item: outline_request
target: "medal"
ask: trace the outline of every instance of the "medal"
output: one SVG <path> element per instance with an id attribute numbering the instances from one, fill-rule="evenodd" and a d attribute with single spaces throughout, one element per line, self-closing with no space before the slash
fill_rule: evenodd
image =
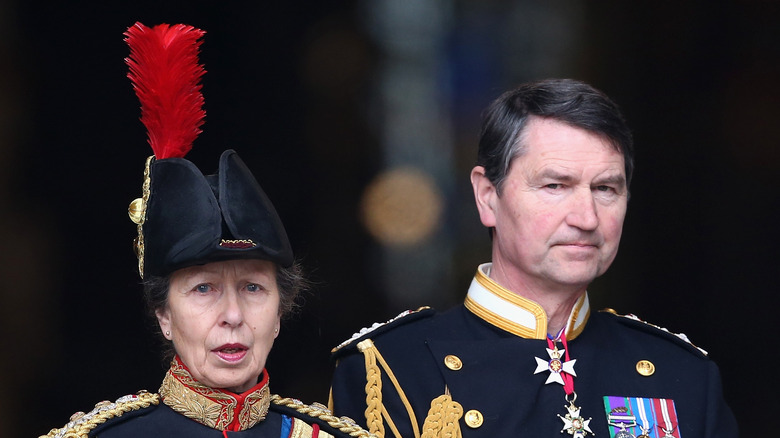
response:
<path id="1" fill-rule="evenodd" d="M 549 361 L 536 357 L 537 367 L 534 374 L 537 374 L 548 370 L 550 373 L 545 383 L 556 382 L 564 386 L 563 378 L 561 376 L 562 373 L 567 373 L 573 376 L 577 376 L 574 370 L 574 365 L 577 359 L 566 361 L 562 361 L 561 358 L 565 351 L 566 350 L 558 350 L 557 346 L 553 345 L 554 348 L 548 348 L 546 349 L 550 357 Z"/>
<path id="2" fill-rule="evenodd" d="M 659 428 L 664 435 L 658 435 L 662 438 L 680 438 L 679 432 L 675 433 L 677 426 L 677 419 L 673 400 L 663 399 L 654 399 L 654 403 L 658 409 L 656 410 L 660 410 L 663 422 L 663 425 L 658 425 Z M 671 411 L 669 408 L 671 402 Z"/>
<path id="3" fill-rule="evenodd" d="M 631 414 L 629 407 L 625 406 L 620 406 L 611 409 L 608 415 L 608 424 L 611 426 L 619 429 L 614 436 L 616 438 L 637 438 L 626 429 L 631 428 L 637 426 L 636 417 Z"/>
<path id="4" fill-rule="evenodd" d="M 637 405 L 637 413 L 639 414 L 639 418 L 642 424 L 639 426 L 641 430 L 641 434 L 636 438 L 650 438 L 650 432 L 653 426 L 648 422 L 647 412 L 645 404 L 646 400 L 642 398 L 636 399 Z"/>
<path id="5" fill-rule="evenodd" d="M 603 396 L 611 438 L 681 438 L 678 420 L 675 407 L 674 400 L 670 399 L 617 396 Z"/>
<path id="6" fill-rule="evenodd" d="M 572 392 L 573 396 L 571 400 L 568 400 L 568 393 L 566 398 L 570 405 L 565 408 L 569 411 L 565 416 L 557 415 L 565 423 L 560 433 L 567 432 L 575 438 L 584 438 L 589 433 L 595 435 L 589 427 L 589 422 L 593 419 L 591 418 L 585 420 L 580 414 L 581 408 L 576 406 L 574 403 L 577 394 Z"/>
<path id="7" fill-rule="evenodd" d="M 553 382 L 562 384 L 564 388 L 567 413 L 563 416 L 556 414 L 564 423 L 560 433 L 566 432 L 574 438 L 584 438 L 588 433 L 594 435 L 588 424 L 593 418 L 586 419 L 580 415 L 581 408 L 574 404 L 577 396 L 574 390 L 574 383 L 573 378 L 576 374 L 573 367 L 576 360 L 570 360 L 565 334 L 562 330 L 559 336 L 564 348 L 559 350 L 554 340 L 548 334 L 547 339 L 548 346 L 547 351 L 550 359 L 546 360 L 536 357 L 537 367 L 534 374 L 546 371 L 550 372 L 545 384 Z"/>

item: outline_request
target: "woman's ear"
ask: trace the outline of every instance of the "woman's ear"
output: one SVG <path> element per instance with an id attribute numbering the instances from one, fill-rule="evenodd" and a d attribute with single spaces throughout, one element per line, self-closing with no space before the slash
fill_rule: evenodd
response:
<path id="1" fill-rule="evenodd" d="M 171 325 L 170 312 L 167 308 L 165 309 L 159 309 L 155 311 L 155 314 L 164 337 L 168 340 L 172 340 L 171 329 Z"/>
<path id="2" fill-rule="evenodd" d="M 485 174 L 485 169 L 481 166 L 477 166 L 472 169 L 470 177 L 474 194 L 475 200 L 479 213 L 480 219 L 483 225 L 487 227 L 494 227 L 496 222 L 494 209 L 495 199 L 497 195 L 495 187 Z"/>
<path id="3" fill-rule="evenodd" d="M 274 332 L 274 338 L 275 340 L 278 336 L 280 331 L 281 320 L 281 316 L 277 316 Z"/>

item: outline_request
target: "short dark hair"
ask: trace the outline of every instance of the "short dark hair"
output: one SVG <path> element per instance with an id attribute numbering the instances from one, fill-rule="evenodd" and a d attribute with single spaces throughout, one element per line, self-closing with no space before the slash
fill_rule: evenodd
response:
<path id="1" fill-rule="evenodd" d="M 274 264 L 276 268 L 276 281 L 280 296 L 279 315 L 284 319 L 292 315 L 299 307 L 298 300 L 299 294 L 310 287 L 310 282 L 305 278 L 301 264 L 297 261 L 288 267 L 283 267 L 278 264 Z M 146 310 L 154 331 L 161 334 L 156 315 L 157 311 L 162 311 L 167 307 L 170 288 L 171 275 L 163 276 L 154 276 L 143 281 L 143 293 Z M 163 343 L 163 360 L 165 365 L 171 361 L 175 353 L 172 343 L 161 336 Z"/>
<path id="2" fill-rule="evenodd" d="M 570 79 L 549 79 L 540 81 L 527 83 L 503 94 L 488 107 L 484 115 L 479 145 L 477 165 L 485 167 L 485 174 L 500 194 L 502 185 L 509 171 L 511 160 L 523 154 L 525 146 L 522 141 L 522 136 L 530 118 L 535 117 L 555 120 L 587 131 L 605 139 L 624 156 L 627 185 L 630 184 L 633 171 L 633 142 L 632 135 L 617 105 L 602 92 L 583 82 Z"/>

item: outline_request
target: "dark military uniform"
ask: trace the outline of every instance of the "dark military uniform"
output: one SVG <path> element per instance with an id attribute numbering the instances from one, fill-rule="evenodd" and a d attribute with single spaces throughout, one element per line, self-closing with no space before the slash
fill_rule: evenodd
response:
<path id="1" fill-rule="evenodd" d="M 590 312 L 587 297 L 582 297 L 575 306 L 566 330 L 570 359 L 574 360 L 576 404 L 587 427 L 577 435 L 564 420 L 569 412 L 563 385 L 555 382 L 546 383 L 551 373 L 547 371 L 537 373 L 540 360 L 547 362 L 546 316 L 539 306 L 500 287 L 482 272 L 483 265 L 472 283 L 465 304 L 440 314 L 426 308 L 360 334 L 335 350 L 337 365 L 332 386 L 332 408 L 336 414 L 352 417 L 378 435 L 393 436 L 395 427 L 401 437 L 417 437 L 407 407 L 412 409 L 421 436 L 440 436 L 442 420 L 456 411 L 454 427 L 459 428 L 463 437 L 534 437 L 567 435 L 588 436 L 590 430 L 598 437 L 635 436 L 691 438 L 737 437 L 736 423 L 723 398 L 718 369 L 705 353 L 674 334 L 634 319 L 603 312 Z M 603 398 L 611 396 L 615 399 L 671 400 L 670 409 L 647 409 L 643 417 L 627 402 L 625 412 L 610 412 Z M 615 423 L 617 415 L 631 416 L 636 424 Z"/>
<path id="2" fill-rule="evenodd" d="M 321 405 L 306 405 L 296 399 L 286 399 L 270 394 L 266 372 L 259 384 L 243 394 L 236 394 L 206 387 L 193 379 L 180 362 L 175 361 L 162 384 L 159 394 L 144 392 L 123 397 L 114 402 L 100 402 L 91 413 L 76 413 L 69 423 L 62 428 L 53 430 L 40 438 L 91 437 L 115 438 L 160 437 L 216 438 L 223 437 L 303 438 L 358 437 L 371 438 L 370 434 L 348 419 L 334 417 L 326 407 Z"/>

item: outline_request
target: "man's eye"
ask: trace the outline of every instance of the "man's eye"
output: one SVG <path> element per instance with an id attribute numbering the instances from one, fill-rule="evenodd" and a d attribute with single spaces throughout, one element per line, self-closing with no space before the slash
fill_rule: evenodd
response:
<path id="1" fill-rule="evenodd" d="M 562 186 L 562 184 L 558 183 L 549 183 L 551 184 L 546 184 L 545 187 L 546 188 L 555 190 L 561 188 Z"/>
<path id="2" fill-rule="evenodd" d="M 200 293 L 208 293 L 210 290 L 211 292 L 211 286 L 207 284 L 200 284 L 196 286 L 194 290 Z"/>
<path id="3" fill-rule="evenodd" d="M 606 185 L 599 185 L 601 186 L 597 186 L 597 190 L 603 192 L 613 191 L 615 190 L 611 187 Z"/>

